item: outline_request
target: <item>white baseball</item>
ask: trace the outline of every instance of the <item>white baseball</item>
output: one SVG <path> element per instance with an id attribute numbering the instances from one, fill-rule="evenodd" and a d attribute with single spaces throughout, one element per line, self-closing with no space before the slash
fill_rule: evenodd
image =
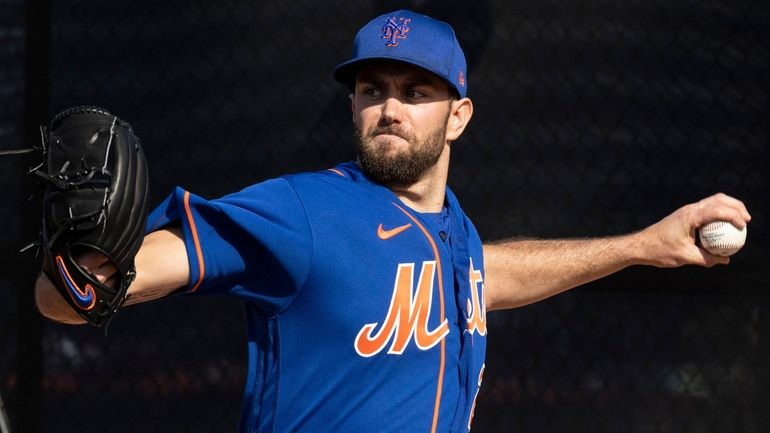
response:
<path id="1" fill-rule="evenodd" d="M 729 256 L 735 253 L 743 247 L 747 233 L 747 228 L 739 229 L 730 223 L 725 221 L 715 221 L 700 227 L 699 234 L 702 247 L 712 254 L 723 256 Z"/>

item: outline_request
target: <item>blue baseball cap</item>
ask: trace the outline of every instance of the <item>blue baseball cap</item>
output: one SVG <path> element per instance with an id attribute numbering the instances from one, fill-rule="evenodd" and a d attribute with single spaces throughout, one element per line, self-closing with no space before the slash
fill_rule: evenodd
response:
<path id="1" fill-rule="evenodd" d="M 392 60 L 412 64 L 432 72 L 449 83 L 451 87 L 457 91 L 461 98 L 467 95 L 466 60 L 452 27 L 446 23 L 421 14 L 406 10 L 400 10 L 379 16 L 360 29 L 355 38 L 351 59 L 338 65 L 333 72 L 333 77 L 338 81 L 352 87 L 356 74 L 362 63 L 371 60 Z"/>

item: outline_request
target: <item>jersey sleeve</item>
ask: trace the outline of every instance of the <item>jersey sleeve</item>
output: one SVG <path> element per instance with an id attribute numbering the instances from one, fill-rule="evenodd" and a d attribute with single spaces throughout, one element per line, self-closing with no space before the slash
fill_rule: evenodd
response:
<path id="1" fill-rule="evenodd" d="M 306 279 L 312 259 L 312 235 L 303 206 L 293 187 L 285 179 L 279 178 L 254 185 L 239 192 L 214 200 L 205 200 L 179 187 L 148 216 L 147 232 L 151 232 L 171 226 L 182 226 L 191 274 L 190 285 L 181 291 L 192 294 L 225 293 L 257 303 L 268 314 L 278 313 L 291 302 Z"/>

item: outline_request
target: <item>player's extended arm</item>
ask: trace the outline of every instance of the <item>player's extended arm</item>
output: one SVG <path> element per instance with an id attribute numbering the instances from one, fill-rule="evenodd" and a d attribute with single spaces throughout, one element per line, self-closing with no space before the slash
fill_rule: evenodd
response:
<path id="1" fill-rule="evenodd" d="M 128 289 L 125 305 L 133 304 L 160 298 L 189 283 L 190 271 L 184 242 L 180 230 L 175 228 L 153 232 L 146 236 L 135 260 L 137 277 Z M 42 272 L 36 283 L 36 300 L 38 308 L 43 315 L 51 319 L 63 323 L 76 324 L 87 323 L 65 301 Z M 93 274 L 101 281 L 110 281 L 117 269 L 107 261 L 106 257 L 95 253 L 88 253 L 77 260 L 79 264 Z"/>
<path id="2" fill-rule="evenodd" d="M 729 258 L 710 254 L 695 244 L 696 228 L 715 220 L 729 221 L 737 227 L 744 227 L 751 217 L 742 202 L 723 194 L 717 194 L 698 202 L 684 206 L 657 223 L 639 232 L 622 236 L 586 239 L 544 240 L 514 240 L 484 244 L 485 272 L 485 302 L 488 311 L 521 306 L 538 301 L 580 285 L 606 276 L 632 265 L 650 265 L 660 267 L 675 267 L 692 264 L 708 267 L 729 262 Z"/>

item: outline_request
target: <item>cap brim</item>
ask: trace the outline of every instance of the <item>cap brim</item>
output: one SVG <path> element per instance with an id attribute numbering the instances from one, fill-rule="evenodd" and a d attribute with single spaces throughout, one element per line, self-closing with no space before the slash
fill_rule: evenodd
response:
<path id="1" fill-rule="evenodd" d="M 378 57 L 356 58 L 342 63 L 333 70 L 333 76 L 335 80 L 343 84 L 350 86 L 354 85 L 355 76 L 360 69 L 367 63 L 374 61 L 392 61 L 401 63 L 414 65 L 433 72 L 418 63 L 409 61 L 399 57 L 376 56 Z"/>
<path id="2" fill-rule="evenodd" d="M 455 91 L 459 92 L 452 83 L 442 76 L 441 71 L 436 71 L 424 64 L 401 57 L 375 56 L 377 57 L 358 58 L 349 60 L 340 64 L 333 70 L 332 75 L 335 80 L 350 87 L 352 89 L 354 85 L 355 77 L 358 71 L 367 63 L 374 61 L 391 61 L 416 66 L 432 73 L 444 81 L 448 83 L 449 87 Z"/>

